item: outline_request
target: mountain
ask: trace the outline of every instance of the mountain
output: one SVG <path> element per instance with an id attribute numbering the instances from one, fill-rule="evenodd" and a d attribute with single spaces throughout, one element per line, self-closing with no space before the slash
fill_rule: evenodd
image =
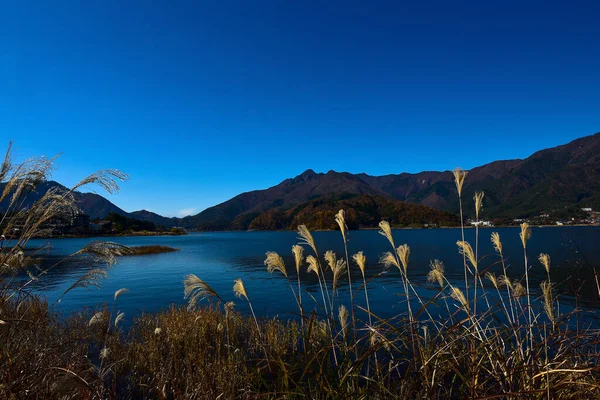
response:
<path id="1" fill-rule="evenodd" d="M 179 219 L 163 217 L 157 214 L 144 210 L 136 211 L 129 213 L 123 210 L 102 196 L 94 193 L 86 193 L 75 191 L 74 195 L 77 207 L 90 216 L 92 220 L 105 218 L 110 213 L 114 213 L 123 216 L 151 222 L 158 226 L 169 228 L 179 225 Z M 46 192 L 52 188 L 57 188 L 64 191 L 68 190 L 66 187 L 55 181 L 47 181 L 39 183 L 34 191 L 28 193 L 21 205 L 22 209 L 30 207 L 43 196 Z M 6 210 L 10 199 L 5 199 L 0 205 L 0 212 Z M 4 190 L 5 185 L 3 182 L 0 186 L 0 191 Z"/>
<path id="2" fill-rule="evenodd" d="M 111 211 L 120 215 L 129 215 L 127 213 L 100 195 L 93 193 L 84 193 L 75 191 L 74 194 L 77 206 L 84 212 L 90 215 L 91 219 L 100 219 L 106 217 Z M 28 193 L 20 207 L 23 208 L 28 208 L 45 195 L 48 190 L 56 187 L 60 190 L 67 191 L 66 187 L 55 181 L 46 181 L 38 184 L 34 191 Z M 0 205 L 0 211 L 6 210 L 9 200 L 7 197 Z M 1 182 L 0 190 L 4 190 L 5 184 Z"/>
<path id="3" fill-rule="evenodd" d="M 530 216 L 537 213 L 575 205 L 600 207 L 600 133 L 572 141 L 565 145 L 539 151 L 525 159 L 497 161 L 469 170 L 463 190 L 463 205 L 466 217 L 473 214 L 473 195 L 475 191 L 485 191 L 483 218 L 509 217 L 513 218 Z M 379 176 L 330 171 L 326 173 L 318 173 L 308 170 L 294 178 L 288 179 L 271 188 L 243 193 L 227 201 L 181 220 L 183 226 L 205 230 L 234 229 L 252 226 L 253 220 L 267 211 L 289 213 L 296 206 L 328 196 L 344 195 L 373 195 L 384 199 L 404 201 L 454 213 L 458 212 L 458 200 L 452 171 L 428 171 L 415 174 L 404 173 Z M 280 224 L 285 225 L 286 218 Z"/>
<path id="4" fill-rule="evenodd" d="M 172 217 L 165 217 L 150 211 L 144 210 L 140 210 L 129 213 L 129 216 L 140 220 L 152 222 L 156 225 L 161 227 L 168 228 L 174 227 L 179 225 L 180 218 Z"/>
<path id="5" fill-rule="evenodd" d="M 388 196 L 372 188 L 365 182 L 353 174 L 330 171 L 325 174 L 318 174 L 310 169 L 295 178 L 287 179 L 276 186 L 265 190 L 259 190 L 240 194 L 230 200 L 205 210 L 197 215 L 183 218 L 181 222 L 184 227 L 190 227 L 207 230 L 231 229 L 231 224 L 235 218 L 249 218 L 263 212 L 274 209 L 282 209 L 324 196 L 343 193 L 358 194 L 374 194 Z"/>

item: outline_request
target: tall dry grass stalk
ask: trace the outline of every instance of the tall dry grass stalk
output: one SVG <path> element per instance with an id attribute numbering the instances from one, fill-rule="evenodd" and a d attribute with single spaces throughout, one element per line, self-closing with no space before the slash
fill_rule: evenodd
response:
<path id="1" fill-rule="evenodd" d="M 538 258 L 538 259 L 540 262 L 544 267 L 547 273 L 548 279 L 549 282 L 550 278 L 550 257 L 548 254 L 542 253 L 541 253 Z"/>
<path id="2" fill-rule="evenodd" d="M 543 281 L 540 286 L 541 288 L 544 304 L 544 309 L 549 319 L 554 324 L 556 320 L 554 311 L 552 291 L 553 291 L 553 284 L 549 281 Z"/>
<path id="3" fill-rule="evenodd" d="M 292 252 L 294 256 L 295 263 L 297 276 L 298 299 L 301 315 L 304 321 L 304 311 L 302 303 L 302 292 L 300 274 L 301 268 L 304 261 L 303 253 L 304 249 L 301 245 L 292 245 Z"/>
<path id="4" fill-rule="evenodd" d="M 316 266 L 319 267 L 312 270 L 318 274 L 322 280 L 322 284 L 325 288 L 321 288 L 322 292 L 327 298 L 327 302 L 331 304 L 331 299 L 328 292 L 326 285 L 325 272 L 321 266 L 319 258 L 318 250 L 314 239 L 311 233 L 305 225 L 299 225 L 297 229 L 298 235 L 299 244 L 309 246 L 313 250 L 314 254 L 314 261 L 316 261 Z M 330 318 L 333 318 L 333 310 L 331 310 Z"/>
<path id="5" fill-rule="evenodd" d="M 503 272 L 503 274 L 500 278 L 500 286 L 504 286 L 506 287 L 508 302 L 509 300 L 509 308 L 511 312 L 511 322 L 515 322 L 515 316 L 514 312 L 513 301 L 511 293 L 511 283 L 507 276 L 507 270 L 503 252 L 503 246 L 499 235 L 496 231 L 491 234 L 491 241 L 494 248 L 500 258 Z"/>
<path id="6" fill-rule="evenodd" d="M 321 293 L 323 302 L 323 306 L 325 314 L 329 314 L 328 311 L 328 307 L 324 292 L 323 283 L 321 279 L 320 266 L 317 259 L 314 256 L 310 255 L 306 257 L 306 261 L 308 264 L 307 273 L 309 274 L 313 271 L 316 275 L 318 280 Z"/>
<path id="7" fill-rule="evenodd" d="M 352 286 L 352 282 L 351 271 L 349 262 L 348 243 L 348 228 L 346 223 L 345 212 L 343 209 L 340 209 L 336 215 L 335 220 L 339 227 L 342 235 L 344 245 L 345 255 L 345 259 L 348 263 L 346 268 L 347 274 L 350 297 L 351 310 L 353 330 L 354 339 L 356 339 L 356 323 L 355 310 L 354 297 L 355 295 Z"/>
<path id="8" fill-rule="evenodd" d="M 476 217 L 476 224 L 475 228 L 476 232 L 475 247 L 475 259 L 479 261 L 479 236 L 480 214 L 483 208 L 483 200 L 485 195 L 484 192 L 476 192 L 474 198 Z M 480 275 L 478 270 L 475 271 L 474 284 L 476 290 L 478 281 L 481 286 L 484 299 L 485 299 L 488 309 L 490 306 L 484 286 Z M 477 305 L 477 296 L 475 292 L 474 297 L 474 309 Z"/>
<path id="9" fill-rule="evenodd" d="M 461 241 L 465 243 L 464 226 L 464 222 L 462 202 L 462 190 L 467 173 L 467 172 L 458 167 L 453 170 L 455 185 L 457 190 L 459 201 L 459 207 L 461 227 Z M 465 256 L 463 253 L 464 275 L 466 296 L 468 299 L 468 291 L 469 287 L 468 283 L 467 270 L 468 269 Z"/>
<path id="10" fill-rule="evenodd" d="M 207 299 L 215 299 L 223 303 L 223 301 L 216 291 L 208 284 L 193 274 L 186 275 L 184 282 L 184 298 L 188 300 L 188 309 L 190 310 L 196 307 L 200 301 Z"/>
<path id="11" fill-rule="evenodd" d="M 353 255 L 353 259 L 359 268 L 363 279 L 363 285 L 365 294 L 365 298 L 367 309 L 369 324 L 371 326 L 373 325 L 370 305 L 368 293 L 367 283 L 365 274 L 366 266 L 366 257 L 362 251 L 360 251 Z"/>
<path id="12" fill-rule="evenodd" d="M 528 271 L 529 269 L 527 253 L 527 243 L 531 236 L 531 229 L 528 223 L 525 222 L 521 224 L 521 230 L 519 235 L 522 243 L 524 259 L 525 278 L 526 288 L 527 309 L 528 319 L 528 323 L 530 328 L 533 320 L 533 311 L 531 307 L 530 293 L 529 278 Z M 532 329 L 530 329 L 530 336 L 529 341 L 531 346 L 533 346 L 533 334 Z"/>
<path id="13" fill-rule="evenodd" d="M 301 303 L 299 298 L 299 294 L 297 295 L 294 290 L 290 279 L 288 275 L 284 260 L 280 255 L 275 252 L 266 252 L 266 258 L 264 262 L 267 267 L 268 273 L 273 273 L 277 271 L 284 275 L 287 281 L 291 291 L 293 295 L 299 310 L 301 316 L 303 316 L 303 311 Z M 296 260 L 297 265 L 299 260 Z M 297 267 L 298 271 L 299 271 L 298 265 Z"/>
<path id="14" fill-rule="evenodd" d="M 257 332 L 259 336 L 261 336 L 261 332 L 259 323 L 254 311 L 252 304 L 248 295 L 244 284 L 241 278 L 237 278 L 234 282 L 233 291 L 237 298 L 245 298 L 249 306 L 255 323 L 257 328 Z"/>

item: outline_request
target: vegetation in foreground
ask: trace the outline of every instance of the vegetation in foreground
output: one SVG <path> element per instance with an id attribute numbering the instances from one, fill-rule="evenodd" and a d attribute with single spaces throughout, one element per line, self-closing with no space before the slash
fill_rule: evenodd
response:
<path id="1" fill-rule="evenodd" d="M 524 223 L 520 234 L 523 251 L 522 280 L 508 279 L 501 238 L 495 233 L 490 236 L 503 271 L 498 277 L 479 269 L 479 231 L 475 245 L 461 240 L 457 244 L 463 260 L 465 284 L 447 281 L 442 261 L 432 260 L 428 280 L 438 293 L 432 298 L 422 298 L 410 278 L 410 247 L 396 244 L 389 223 L 383 221 L 378 225 L 391 250 L 381 256 L 380 263 L 398 275 L 407 312 L 385 320 L 370 312 L 368 289 L 373 283 L 363 274 L 369 265 L 362 252 L 338 258 L 331 250 L 321 254 L 311 233 L 303 224 L 298 227 L 299 244 L 292 247 L 294 268 L 288 268 L 280 255 L 270 252 L 265 257 L 266 270 L 287 280 L 298 305 L 299 322 L 256 318 L 252 306 L 253 293 L 248 293 L 241 278 L 234 282 L 233 293 L 250 306 L 251 316 L 239 314 L 229 296 L 214 291 L 208 283 L 194 275 L 187 275 L 183 289 L 189 305 L 135 318 L 130 329 L 121 329 L 127 317 L 117 309 L 127 289 L 119 289 L 104 310 L 80 312 L 62 319 L 46 301 L 32 293 L 31 285 L 59 263 L 40 271 L 36 259 L 26 256 L 21 249 L 52 213 L 72 205 L 68 193 L 50 193 L 31 209 L 14 212 L 4 226 L 18 223 L 25 228 L 18 238 L 2 240 L 0 287 L 0 398 L 322 398 L 596 398 L 600 396 L 597 322 L 591 326 L 582 324 L 580 310 L 561 315 L 553 288 L 551 262 L 545 253 L 535 257 L 526 250 L 532 230 Z M 13 189 L 1 195 L 11 197 L 16 208 L 20 197 L 49 171 L 50 164 L 41 159 L 13 168 L 9 152 L 0 170 L 0 181 L 7 180 Z M 72 255 L 112 263 L 115 257 L 132 251 L 118 244 L 94 242 Z M 296 274 L 304 268 L 319 279 L 318 308 L 305 309 L 306 295 Z M 106 272 L 102 269 L 91 269 L 64 292 L 99 285 Z M 99 183 L 113 191 L 122 175 L 115 171 L 104 171 L 82 181 Z M 531 287 L 528 275 L 530 268 L 544 268 L 549 276 L 538 291 Z M 335 217 L 345 247 L 349 237 L 343 209 Z M 338 289 L 347 284 L 353 296 L 350 306 L 341 305 Z M 456 170 L 455 178 L 460 202 L 466 173 Z M 348 268 L 358 268 L 364 279 L 351 282 Z M 475 194 L 477 219 L 484 199 L 483 193 Z M 14 276 L 25 269 L 30 280 L 16 282 Z M 514 260 L 510 269 L 519 267 Z"/>

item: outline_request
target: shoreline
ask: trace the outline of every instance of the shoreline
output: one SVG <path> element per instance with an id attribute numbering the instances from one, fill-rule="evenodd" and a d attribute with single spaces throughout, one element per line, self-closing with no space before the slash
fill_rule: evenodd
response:
<path id="1" fill-rule="evenodd" d="M 189 233 L 174 233 L 167 231 L 162 231 L 160 232 L 142 232 L 126 233 L 104 234 L 68 234 L 57 236 L 50 235 L 46 236 L 37 236 L 32 238 L 37 239 L 63 239 L 86 238 L 91 238 L 114 237 L 141 237 L 148 236 L 146 237 L 163 236 L 184 236 Z"/>
<path id="2" fill-rule="evenodd" d="M 198 230 L 196 231 L 188 231 L 188 234 L 198 233 L 245 232 L 297 232 L 294 230 Z M 600 225 L 582 224 L 572 224 L 568 225 L 530 225 L 531 228 L 554 228 L 583 227 L 600 227 Z M 450 229 L 462 229 L 458 226 L 454 227 L 445 226 L 441 227 L 391 227 L 392 230 L 427 230 Z M 479 229 L 510 228 L 520 228 L 520 225 L 499 225 L 495 226 L 480 226 Z M 371 228 L 347 229 L 350 231 L 366 231 L 379 230 L 379 227 L 369 227 Z M 338 229 L 311 229 L 310 232 L 332 232 L 339 231 Z M 475 226 L 470 225 L 468 226 L 464 226 L 464 229 L 475 229 Z"/>
<path id="3" fill-rule="evenodd" d="M 246 233 L 257 232 L 295 232 L 295 230 L 205 230 L 187 231 L 185 234 L 173 233 L 167 231 L 113 234 L 89 235 L 84 235 L 70 234 L 58 236 L 38 236 L 33 239 L 66 239 L 89 238 L 131 237 L 148 237 L 171 236 L 184 236 L 192 234 L 215 233 L 237 233 L 242 232 Z M 529 225 L 533 228 L 558 228 L 581 227 L 593 227 L 600 228 L 600 225 L 578 224 L 570 225 Z M 452 229 L 462 229 L 459 225 L 458 227 L 392 227 L 393 230 L 429 230 Z M 480 229 L 509 228 L 519 228 L 519 225 L 499 225 L 497 226 L 484 226 L 478 228 Z M 378 230 L 378 227 L 354 229 L 348 231 L 369 231 Z M 334 232 L 339 230 L 331 229 L 315 229 L 310 232 Z M 474 225 L 464 226 L 464 229 L 475 229 Z"/>

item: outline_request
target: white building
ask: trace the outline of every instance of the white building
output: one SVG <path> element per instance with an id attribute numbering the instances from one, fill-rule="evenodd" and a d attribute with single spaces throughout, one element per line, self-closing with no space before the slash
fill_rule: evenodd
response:
<path id="1" fill-rule="evenodd" d="M 492 226 L 491 222 L 489 221 L 485 221 L 481 220 L 483 221 L 472 221 L 469 223 L 473 226 L 484 226 L 488 227 Z"/>

